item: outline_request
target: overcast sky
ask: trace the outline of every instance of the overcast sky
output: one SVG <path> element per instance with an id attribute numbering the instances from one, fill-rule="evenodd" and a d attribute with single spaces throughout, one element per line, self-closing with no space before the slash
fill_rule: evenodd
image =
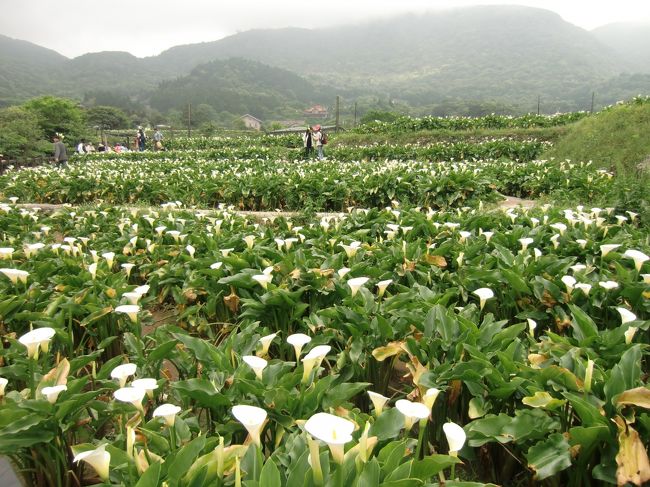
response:
<path id="1" fill-rule="evenodd" d="M 356 23 L 375 18 L 410 12 L 416 13 L 469 5 L 516 4 L 543 8 L 557 12 L 566 20 L 587 29 L 613 22 L 631 21 L 638 22 L 650 22 L 650 0 L 523 0 L 498 2 L 491 0 L 282 0 L 6 0 L 1 0 L 0 34 L 29 41 L 55 50 L 69 58 L 88 52 L 111 50 L 127 51 L 137 56 L 155 55 L 168 48 L 176 45 L 216 40 L 240 31 L 256 28 L 275 28 L 292 26 L 310 28 Z"/>

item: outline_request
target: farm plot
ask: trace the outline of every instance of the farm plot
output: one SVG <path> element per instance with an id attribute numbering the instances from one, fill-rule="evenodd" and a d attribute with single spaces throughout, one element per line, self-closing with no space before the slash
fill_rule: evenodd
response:
<path id="1" fill-rule="evenodd" d="M 271 211 L 276 209 L 295 210 L 342 211 L 351 206 L 383 208 L 395 201 L 412 206 L 427 206 L 439 209 L 470 206 L 499 199 L 497 192 L 513 196 L 532 198 L 559 192 L 577 199 L 591 199 L 595 195 L 604 194 L 611 183 L 612 174 L 586 164 L 552 161 L 515 162 L 490 159 L 458 162 L 329 160 L 323 163 L 317 161 L 244 159 L 204 159 L 201 151 L 158 155 L 138 153 L 124 157 L 94 158 L 88 157 L 62 170 L 47 166 L 10 173 L 0 177 L 0 193 L 5 197 L 20 195 L 21 200 L 38 203 L 61 203 L 82 204 L 98 202 L 114 204 L 159 204 L 171 200 L 201 207 L 213 207 L 221 203 L 235 206 L 241 210 Z"/>
<path id="2" fill-rule="evenodd" d="M 608 483 L 642 482 L 646 471 L 630 467 L 650 435 L 644 354 L 649 341 L 650 285 L 647 232 L 637 227 L 636 215 L 609 208 L 524 209 L 483 213 L 467 207 L 447 212 L 431 208 L 351 208 L 335 218 L 300 221 L 281 217 L 256 223 L 237 216 L 227 207 L 214 212 L 179 211 L 175 202 L 162 208 L 124 211 L 118 208 L 64 209 L 50 216 L 6 204 L 0 208 L 3 237 L 0 301 L 4 346 L 0 352 L 3 408 L 0 412 L 0 452 L 14 458 L 34 485 L 74 485 L 96 481 L 116 485 L 338 485 L 470 485 L 454 479 L 510 485 L 545 479 L 563 485 L 585 485 L 592 477 Z M 178 311 L 178 322 L 152 327 L 152 313 L 164 306 Z M 591 184 L 608 177 L 595 172 Z"/>

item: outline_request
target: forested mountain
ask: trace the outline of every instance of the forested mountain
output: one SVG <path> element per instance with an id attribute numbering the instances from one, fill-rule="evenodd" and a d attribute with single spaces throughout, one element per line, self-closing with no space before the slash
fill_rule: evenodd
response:
<path id="1" fill-rule="evenodd" d="M 602 28 L 592 33 L 564 21 L 559 15 L 546 10 L 516 6 L 467 7 L 465 8 L 419 15 L 409 15 L 357 25 L 312 30 L 293 28 L 247 31 L 213 42 L 174 47 L 157 56 L 141 59 L 126 53 L 108 52 L 89 54 L 70 60 L 52 51 L 21 41 L 0 36 L 0 103 L 6 103 L 45 93 L 82 97 L 89 92 L 111 93 L 163 108 L 168 105 L 164 99 L 181 99 L 191 94 L 212 100 L 216 110 L 225 104 L 224 98 L 235 94 L 244 106 L 252 107 L 259 103 L 263 110 L 319 99 L 320 94 L 338 93 L 351 98 L 366 96 L 422 107 L 446 105 L 472 100 L 533 109 L 540 95 L 546 111 L 588 108 L 594 90 L 600 105 L 650 91 L 650 77 L 634 73 L 650 72 L 649 36 L 629 31 L 627 37 L 620 35 L 626 29 Z M 301 83 L 284 72 L 277 80 L 269 69 L 240 63 L 201 65 L 231 58 L 247 59 L 291 71 L 304 79 Z M 314 96 L 305 96 L 306 82 L 329 89 L 311 88 Z M 289 83 L 294 89 L 281 91 L 283 82 Z M 258 78 L 251 84 L 251 73 L 256 70 Z"/>
<path id="2" fill-rule="evenodd" d="M 294 73 L 283 69 L 270 67 L 259 62 L 236 58 L 223 61 L 215 61 L 195 67 L 189 75 L 170 81 L 164 81 L 150 96 L 150 105 L 163 113 L 171 109 L 183 109 L 188 103 L 209 105 L 217 112 L 228 112 L 234 114 L 250 113 L 258 117 L 268 117 L 274 115 L 279 106 L 292 107 L 300 111 L 309 103 L 313 103 L 325 97 L 335 95 L 316 89 L 313 85 Z"/>

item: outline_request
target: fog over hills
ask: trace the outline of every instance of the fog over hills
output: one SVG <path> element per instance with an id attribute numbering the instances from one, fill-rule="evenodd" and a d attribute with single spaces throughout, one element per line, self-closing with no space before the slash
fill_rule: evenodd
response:
<path id="1" fill-rule="evenodd" d="M 246 31 L 212 42 L 174 47 L 154 57 L 138 58 L 124 52 L 100 52 L 69 59 L 53 51 L 29 43 L 0 36 L 0 103 L 4 105 L 42 94 L 55 94 L 82 98 L 89 91 L 105 90 L 129 96 L 140 101 L 161 100 L 161 90 L 173 98 L 174 86 L 181 90 L 189 84 L 172 80 L 191 74 L 193 85 L 208 86 L 207 79 L 227 85 L 223 75 L 215 72 L 227 65 L 211 65 L 205 72 L 206 80 L 202 80 L 196 66 L 218 60 L 241 58 L 290 71 L 303 78 L 304 83 L 287 76 L 295 86 L 314 86 L 312 101 L 335 92 L 351 97 L 373 95 L 387 99 L 397 99 L 416 107 L 453 100 L 499 100 L 516 105 L 530 104 L 540 96 L 557 109 L 585 108 L 593 90 L 607 102 L 650 90 L 650 76 L 634 73 L 650 73 L 650 30 L 648 26 L 631 29 L 620 24 L 603 27 L 590 32 L 565 21 L 558 15 L 546 10 L 516 6 L 467 7 L 466 8 L 419 15 L 408 15 L 364 24 L 314 30 L 291 28 Z M 249 66 L 245 70 L 228 67 L 230 84 L 237 86 L 236 76 L 254 71 L 261 81 L 256 85 L 248 81 L 240 83 L 239 92 L 261 90 L 266 76 L 278 72 Z M 279 93 L 277 84 L 269 83 L 267 94 L 280 96 L 284 102 L 305 100 L 304 93 Z"/>

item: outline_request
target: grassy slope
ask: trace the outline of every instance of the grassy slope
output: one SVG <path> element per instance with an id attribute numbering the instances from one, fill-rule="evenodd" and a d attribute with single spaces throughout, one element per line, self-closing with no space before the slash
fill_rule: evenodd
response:
<path id="1" fill-rule="evenodd" d="M 650 157 L 650 103 L 620 105 L 599 113 L 592 117 L 586 118 L 570 127 L 565 136 L 560 138 L 555 144 L 544 156 L 577 161 L 585 161 L 592 160 L 597 166 L 612 170 L 623 171 L 627 173 L 635 171 L 638 164 Z"/>

